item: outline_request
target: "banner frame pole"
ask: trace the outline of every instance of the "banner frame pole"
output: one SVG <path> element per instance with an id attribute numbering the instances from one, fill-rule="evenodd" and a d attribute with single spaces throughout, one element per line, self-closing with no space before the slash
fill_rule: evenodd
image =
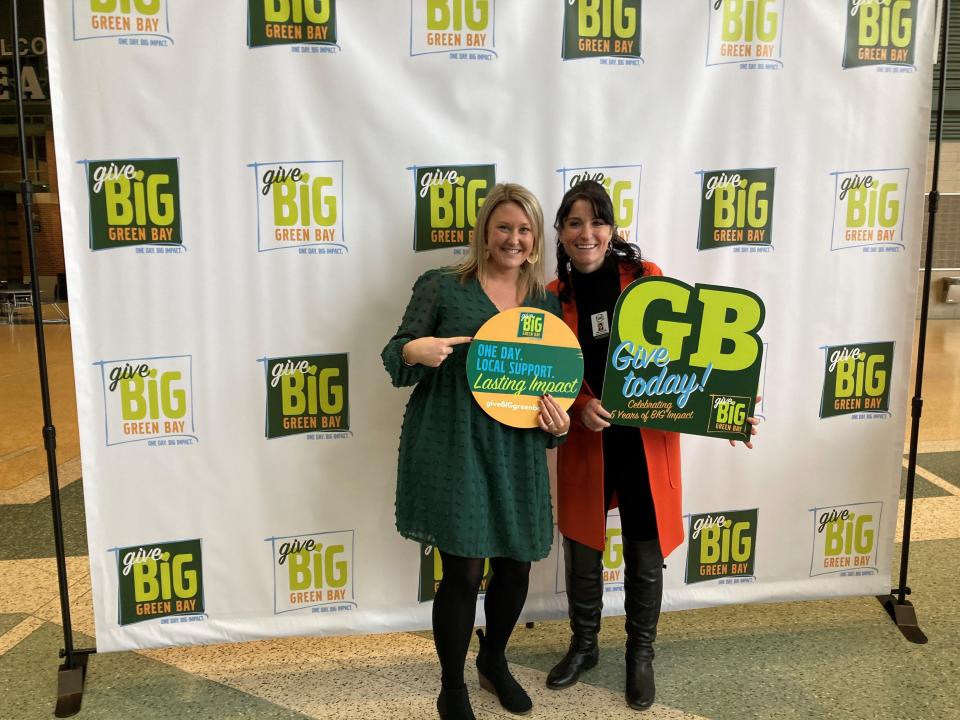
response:
<path id="1" fill-rule="evenodd" d="M 929 641 L 926 635 L 920 628 L 915 608 L 905 597 L 912 592 L 907 583 L 920 423 L 923 402 L 922 393 L 922 382 L 925 358 L 925 349 L 935 232 L 935 223 L 939 202 L 939 171 L 943 132 L 944 101 L 947 67 L 947 49 L 949 41 L 950 0 L 943 0 L 941 18 L 941 31 L 939 53 L 940 72 L 938 86 L 938 99 L 931 184 L 928 203 L 928 219 L 926 249 L 922 292 L 914 395 L 911 402 L 911 422 L 899 583 L 898 587 L 892 589 L 889 595 L 882 595 L 877 598 L 906 639 L 917 644 L 924 644 Z"/>
<path id="2" fill-rule="evenodd" d="M 21 79 L 22 67 L 19 50 L 18 0 L 11 0 L 11 29 L 14 69 L 15 102 L 17 117 L 21 178 L 20 189 L 23 205 L 31 284 L 31 300 L 33 307 L 34 322 L 44 426 L 42 432 L 47 462 L 61 615 L 64 635 L 64 645 L 58 656 L 66 661 L 58 669 L 58 692 L 54 715 L 61 718 L 77 714 L 81 707 L 88 658 L 96 649 L 74 649 L 61 506 L 56 455 L 56 430 L 52 420 L 51 401 L 37 267 L 37 254 L 33 223 L 33 187 L 29 177 L 25 123 Z"/>

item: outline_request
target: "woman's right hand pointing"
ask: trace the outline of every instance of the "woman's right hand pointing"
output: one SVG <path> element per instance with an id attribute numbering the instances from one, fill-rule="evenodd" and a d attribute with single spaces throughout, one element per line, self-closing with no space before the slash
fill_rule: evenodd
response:
<path id="1" fill-rule="evenodd" d="M 453 353 L 454 346 L 471 342 L 472 337 L 462 336 L 443 338 L 428 336 L 409 341 L 402 347 L 401 354 L 404 362 L 408 365 L 414 365 L 419 364 L 430 367 L 437 367 L 448 357 Z"/>

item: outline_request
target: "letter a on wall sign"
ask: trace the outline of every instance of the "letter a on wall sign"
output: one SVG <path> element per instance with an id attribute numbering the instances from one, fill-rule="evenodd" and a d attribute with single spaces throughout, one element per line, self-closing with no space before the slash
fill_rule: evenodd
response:
<path id="1" fill-rule="evenodd" d="M 613 424 L 640 426 L 729 439 L 747 439 L 751 429 L 746 419 L 753 414 L 764 348 L 758 333 L 764 322 L 765 310 L 762 300 L 752 292 L 738 288 L 699 284 L 693 287 L 671 278 L 649 277 L 636 280 L 620 295 L 615 309 L 601 400 L 603 407 L 611 412 Z"/>

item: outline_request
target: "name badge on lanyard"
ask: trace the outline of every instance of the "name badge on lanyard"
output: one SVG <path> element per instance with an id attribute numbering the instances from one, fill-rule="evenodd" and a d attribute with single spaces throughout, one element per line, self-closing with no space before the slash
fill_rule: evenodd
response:
<path id="1" fill-rule="evenodd" d="M 606 311 L 601 311 L 590 316 L 593 336 L 596 339 L 607 337 L 610 333 L 608 315 Z"/>

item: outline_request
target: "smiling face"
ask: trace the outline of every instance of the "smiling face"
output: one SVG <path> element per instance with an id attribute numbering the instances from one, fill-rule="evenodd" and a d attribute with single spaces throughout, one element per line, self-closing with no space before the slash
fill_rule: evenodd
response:
<path id="1" fill-rule="evenodd" d="M 507 201 L 499 204 L 490 215 L 486 228 L 486 249 L 489 253 L 487 260 L 487 267 L 494 272 L 512 271 L 519 270 L 531 255 L 535 242 L 535 232 L 533 223 L 519 204 L 511 201 Z"/>
<path id="2" fill-rule="evenodd" d="M 595 215 L 592 204 L 586 199 L 580 198 L 575 201 L 563 222 L 559 232 L 559 239 L 575 268 L 582 273 L 591 273 L 600 268 L 603 264 L 613 232 L 612 225 Z"/>

